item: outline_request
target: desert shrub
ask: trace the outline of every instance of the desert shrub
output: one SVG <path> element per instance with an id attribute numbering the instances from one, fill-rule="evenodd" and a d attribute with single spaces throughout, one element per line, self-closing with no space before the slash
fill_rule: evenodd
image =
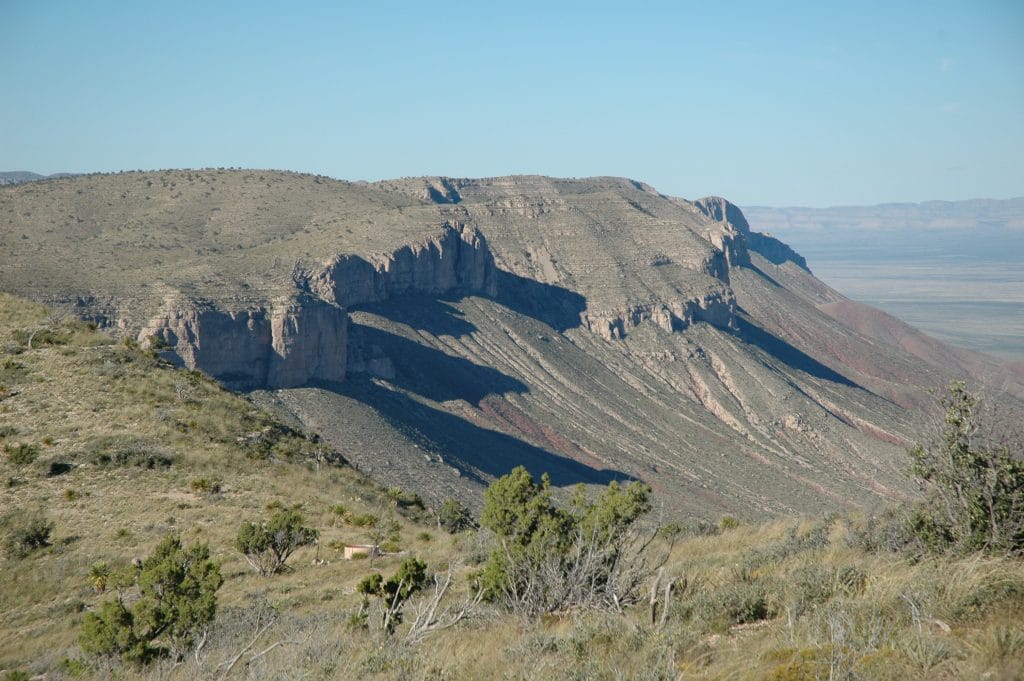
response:
<path id="1" fill-rule="evenodd" d="M 300 547 L 314 543 L 318 537 L 318 533 L 315 529 L 303 526 L 304 518 L 297 509 L 284 509 L 275 513 L 268 522 L 254 523 L 246 521 L 242 523 L 236 541 L 236 547 L 259 575 L 266 576 L 277 574 L 287 569 L 286 562 L 293 552 Z"/>
<path id="2" fill-rule="evenodd" d="M 713 629 L 723 630 L 732 625 L 748 623 L 764 620 L 774 616 L 774 611 L 770 604 L 770 592 L 761 581 L 748 582 L 728 582 L 719 588 L 699 590 L 692 601 L 690 613 L 692 617 Z"/>
<path id="3" fill-rule="evenodd" d="M 906 508 L 899 506 L 885 508 L 879 515 L 872 515 L 860 520 L 848 522 L 845 544 L 850 547 L 859 549 L 868 553 L 892 553 L 905 551 L 916 542 Z"/>
<path id="4" fill-rule="evenodd" d="M 19 432 L 16 427 L 12 426 L 4 425 L 6 426 L 0 426 L 0 439 L 8 438 L 15 435 Z"/>
<path id="5" fill-rule="evenodd" d="M 727 531 L 738 528 L 740 526 L 740 522 L 734 517 L 730 515 L 726 515 L 721 517 L 718 523 L 718 526 L 721 531 Z"/>
<path id="6" fill-rule="evenodd" d="M 939 551 L 969 552 L 978 550 L 1014 554 L 1024 553 L 1024 463 L 1021 459 L 1021 442 L 995 438 L 981 417 L 981 401 L 967 390 L 963 382 L 954 382 L 939 403 L 945 414 L 938 439 L 928 446 L 918 445 L 910 451 L 913 473 L 926 494 L 926 498 L 911 514 L 911 531 L 928 549 Z"/>
<path id="7" fill-rule="evenodd" d="M 0 382 L 7 384 L 14 383 L 28 375 L 29 371 L 25 365 L 10 358 L 5 358 L 0 363 Z"/>
<path id="8" fill-rule="evenodd" d="M 542 613 L 574 608 L 617 608 L 636 601 L 641 583 L 650 575 L 646 553 L 651 541 L 641 542 L 633 524 L 650 510 L 649 487 L 637 482 L 621 487 L 613 481 L 593 502 L 587 500 L 580 485 L 566 509 L 557 507 L 551 497 L 549 479 L 545 475 L 538 485 L 525 467 L 518 467 L 486 489 L 481 525 L 496 536 L 496 544 L 480 574 L 480 585 L 487 597 L 521 613 Z"/>
<path id="9" fill-rule="evenodd" d="M 468 508 L 457 499 L 453 498 L 448 498 L 441 505 L 437 513 L 437 525 L 450 533 L 456 533 L 475 526 L 472 516 Z"/>
<path id="10" fill-rule="evenodd" d="M 379 523 L 379 519 L 376 515 L 370 514 L 353 514 L 348 519 L 348 523 L 353 526 L 358 527 L 374 527 Z"/>
<path id="11" fill-rule="evenodd" d="M 16 445 L 5 445 L 4 450 L 11 464 L 22 466 L 31 464 L 38 458 L 39 450 L 37 446 L 27 443 L 20 443 Z"/>
<path id="12" fill-rule="evenodd" d="M 705 519 L 698 519 L 694 524 L 692 532 L 696 536 L 717 536 L 721 531 L 720 526 Z"/>
<path id="13" fill-rule="evenodd" d="M 9 514 L 4 518 L 3 525 L 6 532 L 5 543 L 5 548 L 8 555 L 13 558 L 24 558 L 34 551 L 49 546 L 51 534 L 54 526 L 43 514 L 41 510 L 31 511 L 18 510 Z"/>
<path id="14" fill-rule="evenodd" d="M 205 477 L 192 479 L 189 483 L 189 488 L 194 492 L 207 495 L 218 494 L 222 491 L 222 481 L 217 478 L 210 479 Z"/>
<path id="15" fill-rule="evenodd" d="M 35 329 L 20 329 L 13 331 L 11 335 L 16 342 L 31 349 L 46 346 L 66 345 L 72 339 L 72 334 L 65 330 L 50 328 L 39 328 Z"/>
<path id="16" fill-rule="evenodd" d="M 410 558 L 403 561 L 394 575 L 386 579 L 379 573 L 374 573 L 364 578 L 357 586 L 357 591 L 367 597 L 372 596 L 377 598 L 380 612 L 382 629 L 388 634 L 392 634 L 396 626 L 401 623 L 404 604 L 416 593 L 423 589 L 428 581 L 425 563 L 415 558 Z"/>
<path id="17" fill-rule="evenodd" d="M 185 548 L 176 536 L 167 536 L 133 573 L 135 597 L 128 607 L 125 588 L 115 599 L 104 602 L 98 612 L 86 613 L 78 642 L 88 655 L 119 657 L 126 661 L 144 663 L 166 654 L 177 661 L 208 628 L 216 613 L 216 593 L 223 582 L 218 566 L 210 559 L 208 546 L 198 544 Z"/>
<path id="18" fill-rule="evenodd" d="M 86 456 L 91 463 L 100 466 L 136 467 L 151 469 L 171 467 L 175 457 L 162 446 L 142 439 L 128 436 L 106 436 L 97 438 L 90 442 L 86 449 Z"/>

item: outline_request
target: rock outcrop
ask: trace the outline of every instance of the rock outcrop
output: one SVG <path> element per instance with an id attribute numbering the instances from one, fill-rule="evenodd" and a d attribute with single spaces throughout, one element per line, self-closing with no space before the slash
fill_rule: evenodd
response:
<path id="1" fill-rule="evenodd" d="M 693 202 L 693 206 L 708 218 L 722 224 L 722 229 L 704 234 L 706 238 L 724 253 L 730 266 L 746 265 L 750 263 L 748 250 L 757 252 L 772 263 L 779 264 L 789 261 L 809 272 L 805 259 L 786 244 L 767 233 L 753 232 L 741 210 L 722 197 L 706 197 Z"/>
<path id="2" fill-rule="evenodd" d="M 157 339 L 160 345 L 168 347 L 168 355 L 187 368 L 202 370 L 234 389 L 298 387 L 312 382 L 341 381 L 346 375 L 348 307 L 390 299 L 405 294 L 496 293 L 496 272 L 493 258 L 482 234 L 474 228 L 446 222 L 438 236 L 369 259 L 347 254 L 333 257 L 306 284 L 310 292 L 297 291 L 291 297 L 268 305 L 255 305 L 239 309 L 224 309 L 209 303 L 172 296 L 165 301 L 163 311 L 147 323 L 137 338 L 146 345 Z"/>
<path id="3" fill-rule="evenodd" d="M 345 254 L 334 257 L 310 281 L 310 289 L 323 299 L 345 307 L 382 301 L 407 293 L 441 294 L 454 292 L 496 294 L 496 268 L 485 238 L 476 228 L 457 223 L 445 223 L 439 235 L 419 243 L 406 245 L 392 252 L 367 259 L 355 255 Z"/>
<path id="4" fill-rule="evenodd" d="M 344 378 L 347 352 L 347 314 L 341 307 L 309 296 L 298 296 L 270 307 L 258 306 L 240 310 L 227 311 L 196 301 L 168 300 L 162 313 L 149 322 L 139 335 L 140 343 L 150 343 L 157 338 L 159 344 L 170 348 L 168 354 L 189 369 L 200 369 L 233 388 L 239 389 L 296 387 L 312 381 L 338 381 Z"/>
<path id="5" fill-rule="evenodd" d="M 718 328 L 736 331 L 736 302 L 730 290 L 712 292 L 682 301 L 652 303 L 637 305 L 625 310 L 584 314 L 584 324 L 589 330 L 607 340 L 623 339 L 631 329 L 649 320 L 668 332 L 679 332 L 696 322 L 706 322 Z"/>

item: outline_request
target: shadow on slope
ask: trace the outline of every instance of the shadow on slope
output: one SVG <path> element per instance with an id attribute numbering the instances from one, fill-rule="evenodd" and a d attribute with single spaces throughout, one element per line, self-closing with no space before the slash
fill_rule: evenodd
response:
<path id="1" fill-rule="evenodd" d="M 465 319 L 463 312 L 451 305 L 450 301 L 460 300 L 462 296 L 450 297 L 436 297 L 412 294 L 399 296 L 382 303 L 362 305 L 352 308 L 353 310 L 369 312 L 435 336 L 450 336 L 458 338 L 476 331 L 476 326 Z"/>
<path id="2" fill-rule="evenodd" d="M 631 476 L 616 470 L 598 470 L 569 458 L 558 455 L 509 435 L 482 427 L 464 418 L 420 402 L 400 391 L 378 384 L 365 375 L 356 375 L 342 383 L 324 387 L 337 393 L 360 401 L 373 408 L 401 432 L 414 441 L 419 441 L 426 451 L 434 450 L 442 452 L 446 463 L 457 468 L 461 474 L 483 485 L 490 484 L 486 476 L 500 477 L 521 464 L 537 477 L 548 472 L 553 485 L 565 487 L 579 483 L 604 485 L 613 480 L 633 480 Z"/>
<path id="3" fill-rule="evenodd" d="M 474 406 L 490 394 L 523 393 L 529 391 L 526 384 L 493 368 L 476 364 L 466 359 L 450 355 L 427 345 L 373 326 L 352 321 L 349 327 L 350 353 L 363 353 L 370 358 L 385 357 L 392 370 L 387 372 L 369 371 L 389 380 L 401 389 L 413 392 L 436 402 L 463 400 Z M 426 326 L 437 326 L 432 323 Z"/>
<path id="4" fill-rule="evenodd" d="M 740 315 L 737 319 L 739 327 L 739 337 L 746 342 L 756 346 L 792 368 L 802 371 L 814 377 L 825 380 L 856 388 L 862 387 L 783 340 L 775 336 Z"/>
<path id="5" fill-rule="evenodd" d="M 497 302 L 519 313 L 541 321 L 560 333 L 581 325 L 581 314 L 586 310 L 586 300 L 582 295 L 565 288 L 527 278 L 499 269 L 497 273 Z"/>

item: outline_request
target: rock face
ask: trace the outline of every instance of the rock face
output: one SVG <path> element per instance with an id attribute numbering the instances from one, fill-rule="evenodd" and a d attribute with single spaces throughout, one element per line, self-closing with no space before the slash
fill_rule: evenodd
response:
<path id="1" fill-rule="evenodd" d="M 682 301 L 638 305 L 625 310 L 608 313 L 584 314 L 584 325 L 591 331 L 608 340 L 616 340 L 624 338 L 630 330 L 649 320 L 653 322 L 665 331 L 676 332 L 682 331 L 695 322 L 706 322 L 718 328 L 729 330 L 736 330 L 735 315 L 736 311 L 735 300 L 729 290 L 712 292 L 705 295 Z"/>
<path id="2" fill-rule="evenodd" d="M 322 298 L 345 307 L 387 300 L 395 296 L 413 292 L 429 294 L 460 292 L 494 295 L 496 291 L 496 268 L 485 238 L 479 230 L 459 223 L 444 223 L 440 235 L 419 243 L 406 245 L 392 252 L 367 259 L 354 255 L 344 254 L 332 258 L 310 282 L 311 289 Z"/>
<path id="3" fill-rule="evenodd" d="M 338 306 L 307 296 L 301 296 L 271 308 L 257 307 L 235 311 L 227 311 L 194 302 L 168 301 L 164 312 L 153 319 L 139 334 L 140 342 L 148 343 L 155 337 L 171 348 L 170 352 L 186 368 L 203 370 L 232 388 L 247 389 L 262 387 L 282 388 L 303 385 L 312 380 L 338 381 L 344 378 L 346 362 L 347 313 Z"/>
<path id="4" fill-rule="evenodd" d="M 458 224 L 445 224 L 439 235 L 419 243 L 405 245 L 392 252 L 366 259 L 351 254 L 333 257 L 309 280 L 310 293 L 299 291 L 289 298 L 270 305 L 259 305 L 237 310 L 225 310 L 209 304 L 172 297 L 165 302 L 164 311 L 152 319 L 138 335 L 140 343 L 149 344 L 154 337 L 170 348 L 169 353 L 185 367 L 202 370 L 234 389 L 298 387 L 312 382 L 340 382 L 346 375 L 348 306 L 380 302 L 408 293 L 443 294 L 456 292 L 496 294 L 496 267 L 483 235 L 477 229 Z"/>
<path id="5" fill-rule="evenodd" d="M 789 261 L 809 272 L 805 259 L 786 244 L 766 233 L 753 232 L 740 209 L 721 197 L 706 197 L 693 202 L 694 207 L 707 217 L 723 225 L 721 231 L 709 232 L 706 236 L 710 242 L 723 251 L 730 265 L 742 265 L 750 263 L 748 249 L 758 253 L 774 264 L 780 264 Z"/>

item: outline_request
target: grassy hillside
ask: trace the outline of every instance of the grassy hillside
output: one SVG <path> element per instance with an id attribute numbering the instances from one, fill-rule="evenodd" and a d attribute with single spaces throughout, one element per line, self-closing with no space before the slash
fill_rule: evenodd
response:
<path id="1" fill-rule="evenodd" d="M 24 512 L 40 512 L 54 525 L 49 545 L 18 558 L 7 551 L 0 563 L 0 669 L 59 678 L 76 674 L 91 678 L 219 678 L 230 666 L 229 678 L 508 679 L 855 679 L 1020 678 L 1024 652 L 1024 562 L 970 555 L 954 561 L 886 551 L 884 530 L 856 519 L 782 520 L 761 526 L 724 522 L 685 528 L 666 565 L 664 578 L 678 580 L 663 624 L 652 624 L 645 602 L 617 613 L 571 612 L 526 619 L 483 604 L 466 622 L 412 645 L 404 639 L 419 600 L 411 603 L 407 620 L 390 639 L 376 629 L 371 611 L 369 630 L 347 626 L 361 601 L 355 585 L 374 570 L 389 574 L 408 555 L 422 558 L 432 571 L 457 563 L 452 603 L 469 592 L 469 576 L 486 554 L 485 536 L 470 531 L 453 536 L 433 526 L 428 513 L 395 505 L 383 489 L 339 461 L 351 452 L 325 451 L 322 444 L 202 377 L 169 368 L 144 352 L 119 344 L 81 324 L 56 320 L 43 307 L 0 294 L 0 414 L 3 535 L 16 528 Z M 179 533 L 186 543 L 207 542 L 224 578 L 215 625 L 203 649 L 176 664 L 166 659 L 142 669 L 85 657 L 75 643 L 84 614 L 114 596 L 96 593 L 89 572 L 97 560 L 116 568 L 146 555 L 166 533 Z M 269 578 L 256 576 L 232 545 L 241 520 L 266 518 L 275 508 L 297 505 L 321 535 L 319 547 L 302 548 L 291 560 L 292 572 Z M 339 544 L 368 541 L 378 531 L 407 554 L 368 560 L 340 561 Z M 365 514 L 378 517 L 377 529 L 365 526 Z"/>

